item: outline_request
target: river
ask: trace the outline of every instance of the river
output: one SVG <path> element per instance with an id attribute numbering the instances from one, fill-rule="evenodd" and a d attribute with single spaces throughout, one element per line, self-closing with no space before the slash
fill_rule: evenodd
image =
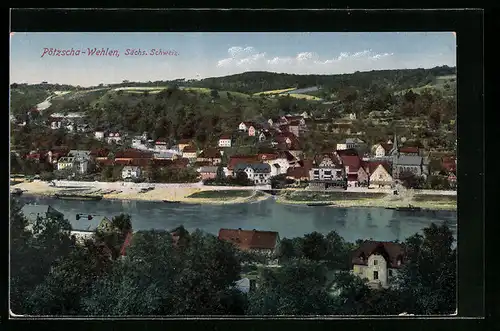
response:
<path id="1" fill-rule="evenodd" d="M 296 206 L 279 204 L 271 199 L 255 203 L 232 205 L 171 205 L 160 202 L 105 200 L 91 201 L 60 200 L 49 198 L 23 196 L 19 199 L 26 204 L 49 205 L 64 214 L 75 230 L 94 229 L 104 216 L 110 218 L 121 213 L 131 214 L 133 230 L 170 229 L 183 225 L 189 232 L 198 229 L 217 235 L 220 228 L 235 228 L 277 231 L 282 239 L 296 237 L 315 231 L 325 234 L 334 229 L 346 240 L 354 243 L 357 239 L 370 239 L 382 241 L 403 240 L 433 223 L 448 221 L 456 238 L 457 211 L 425 211 L 413 213 L 403 212 L 381 208 L 343 208 Z M 95 215 L 91 221 L 85 216 L 76 221 L 76 214 Z M 32 213 L 36 207 L 25 205 L 24 210 L 25 214 Z"/>

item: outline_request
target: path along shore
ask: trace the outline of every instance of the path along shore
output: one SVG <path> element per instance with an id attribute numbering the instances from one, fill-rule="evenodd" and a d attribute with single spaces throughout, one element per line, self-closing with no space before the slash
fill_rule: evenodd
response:
<path id="1" fill-rule="evenodd" d="M 200 204 L 235 204 L 261 201 L 269 198 L 269 194 L 256 195 L 256 191 L 270 189 L 266 186 L 260 187 L 232 187 L 204 186 L 200 183 L 178 184 L 141 184 L 117 182 L 108 183 L 102 182 L 77 182 L 63 181 L 57 182 L 55 187 L 46 182 L 40 181 L 18 183 L 15 187 L 21 189 L 27 194 L 50 197 L 57 193 L 74 190 L 99 193 L 103 195 L 103 199 L 114 200 L 161 201 L 166 200 Z M 442 201 L 431 199 L 416 202 L 412 197 L 402 197 L 394 196 L 388 192 L 380 190 L 369 190 L 370 193 L 388 193 L 383 197 L 373 198 L 369 197 L 356 199 L 339 199 L 320 201 L 299 201 L 290 199 L 282 195 L 276 197 L 276 202 L 286 204 L 303 204 L 323 202 L 333 203 L 332 207 L 371 207 L 386 208 L 405 207 L 410 204 L 424 209 L 437 210 L 457 210 L 456 201 Z M 254 192 L 247 197 L 221 198 L 192 198 L 188 196 L 198 192 L 214 190 L 250 190 Z M 433 195 L 439 195 L 454 196 L 457 192 L 433 191 L 419 191 L 418 196 Z M 146 187 L 155 187 L 155 189 L 140 194 L 141 189 Z M 344 191 L 345 194 L 362 192 L 357 189 Z M 293 190 L 289 191 L 305 191 L 305 190 Z"/>

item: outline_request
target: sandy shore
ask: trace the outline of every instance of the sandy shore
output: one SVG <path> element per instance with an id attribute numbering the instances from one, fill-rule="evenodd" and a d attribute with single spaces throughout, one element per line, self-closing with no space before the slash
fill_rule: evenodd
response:
<path id="1" fill-rule="evenodd" d="M 346 200 L 305 201 L 299 201 L 283 198 L 285 197 L 278 197 L 275 202 L 279 203 L 297 205 L 313 203 L 334 203 L 328 207 L 346 208 L 355 207 L 362 208 L 366 207 L 387 208 L 391 208 L 406 207 L 410 204 L 416 207 L 428 210 L 448 210 L 453 211 L 457 210 L 457 204 L 455 203 L 432 201 L 395 200 L 391 200 L 383 198 L 373 198 Z"/>
<path id="2" fill-rule="evenodd" d="M 255 202 L 264 200 L 269 198 L 270 195 L 256 196 L 255 192 L 248 197 L 237 197 L 233 199 L 228 199 L 190 198 L 189 195 L 202 191 L 206 191 L 213 190 L 213 188 L 174 187 L 170 188 L 159 188 L 143 193 L 139 193 L 140 189 L 124 187 L 117 191 L 106 194 L 103 194 L 103 199 L 116 200 L 159 201 L 167 200 L 195 204 L 233 204 Z M 39 181 L 26 182 L 15 185 L 14 188 L 18 188 L 22 190 L 27 194 L 50 197 L 57 193 L 67 191 L 69 188 L 59 187 L 54 187 L 45 182 Z M 84 191 L 103 192 L 103 190 L 92 188 Z"/>

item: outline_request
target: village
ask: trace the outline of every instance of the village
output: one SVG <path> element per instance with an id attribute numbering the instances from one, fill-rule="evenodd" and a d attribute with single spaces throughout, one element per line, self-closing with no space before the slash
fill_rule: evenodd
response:
<path id="1" fill-rule="evenodd" d="M 270 185 L 273 177 L 285 179 L 289 187 L 298 187 L 310 190 L 342 189 L 358 191 L 366 189 L 394 189 L 399 182 L 410 188 L 419 188 L 416 183 L 423 183 L 432 175 L 445 179 L 447 189 L 456 188 L 456 155 L 445 156 L 430 166 L 428 151 L 418 147 L 405 144 L 406 137 L 391 136 L 370 147 L 362 139 L 362 132 L 351 135 L 349 121 L 339 122 L 337 130 L 343 130 L 345 140 L 326 150 L 316 150 L 314 157 L 306 157 L 301 149 L 301 137 L 308 131 L 308 123 L 316 123 L 307 113 L 270 118 L 266 122 L 242 121 L 234 131 L 220 135 L 217 144 L 199 150 L 192 139 L 182 139 L 170 144 L 166 139 L 151 140 L 146 132 L 139 136 L 129 136 L 127 132 L 114 132 L 98 130 L 91 130 L 81 114 L 51 114 L 50 127 L 54 130 L 66 130 L 69 134 L 77 129 L 109 145 L 109 148 L 90 150 L 70 150 L 63 146 L 55 146 L 50 150 L 35 150 L 21 157 L 34 162 L 50 164 L 54 172 L 41 174 L 36 178 L 94 181 L 106 181 L 102 175 L 103 170 L 115 175 L 112 181 L 147 182 L 169 182 L 169 178 L 157 179 L 150 175 L 154 168 L 169 168 L 172 173 L 193 170 L 189 178 L 176 177 L 173 182 L 202 182 L 207 185 L 225 185 L 229 178 L 240 178 L 232 185 Z M 236 147 L 242 136 L 245 141 L 262 147 L 265 152 L 248 155 L 227 155 L 226 150 Z"/>

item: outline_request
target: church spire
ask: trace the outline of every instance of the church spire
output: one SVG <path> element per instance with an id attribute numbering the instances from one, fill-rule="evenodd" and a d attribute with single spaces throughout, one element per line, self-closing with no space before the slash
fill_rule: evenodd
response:
<path id="1" fill-rule="evenodd" d="M 398 144 L 397 139 L 396 132 L 394 132 L 394 136 L 393 147 L 395 152 L 397 153 L 398 151 Z"/>

